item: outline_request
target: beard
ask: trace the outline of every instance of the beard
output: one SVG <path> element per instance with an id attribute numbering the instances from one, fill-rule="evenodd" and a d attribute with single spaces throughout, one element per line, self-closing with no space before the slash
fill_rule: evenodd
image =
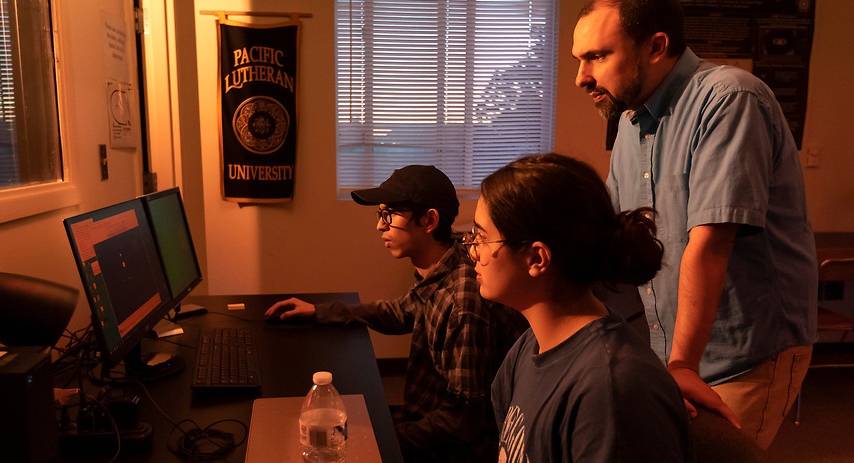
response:
<path id="1" fill-rule="evenodd" d="M 623 90 L 619 94 L 615 95 L 606 89 L 601 87 L 597 87 L 591 90 L 600 93 L 605 97 L 601 101 L 594 103 L 601 116 L 607 120 L 615 119 L 626 110 L 636 106 L 636 101 L 641 92 L 642 87 L 645 76 L 641 71 L 638 65 L 632 75 L 630 75 Z"/>

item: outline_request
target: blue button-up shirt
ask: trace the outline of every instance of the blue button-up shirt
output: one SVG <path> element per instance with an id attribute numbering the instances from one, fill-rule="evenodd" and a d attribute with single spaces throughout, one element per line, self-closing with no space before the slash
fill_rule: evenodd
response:
<path id="1" fill-rule="evenodd" d="M 700 375 L 711 385 L 748 370 L 789 347 L 812 344 L 816 340 L 817 266 L 813 233 L 807 215 L 803 177 L 796 145 L 774 94 L 762 81 L 745 71 L 729 66 L 715 66 L 700 59 L 689 48 L 643 108 L 623 113 L 612 153 L 608 184 L 617 210 L 653 207 L 658 211 L 658 236 L 665 246 L 663 268 L 649 284 L 640 288 L 653 348 L 665 363 L 670 355 L 677 308 L 679 267 L 691 227 L 704 224 L 731 223 L 741 224 L 728 267 L 726 281 L 717 316 L 700 365 Z"/>

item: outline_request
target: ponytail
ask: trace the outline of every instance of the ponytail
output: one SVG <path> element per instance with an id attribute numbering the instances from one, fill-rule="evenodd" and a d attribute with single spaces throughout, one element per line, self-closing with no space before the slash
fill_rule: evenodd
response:
<path id="1" fill-rule="evenodd" d="M 604 283 L 624 283 L 638 286 L 650 281 L 660 269 L 663 255 L 663 244 L 656 238 L 655 211 L 650 208 L 642 208 L 634 210 L 621 212 L 617 216 L 617 227 L 614 231 L 607 251 L 604 257 L 600 280 Z"/>

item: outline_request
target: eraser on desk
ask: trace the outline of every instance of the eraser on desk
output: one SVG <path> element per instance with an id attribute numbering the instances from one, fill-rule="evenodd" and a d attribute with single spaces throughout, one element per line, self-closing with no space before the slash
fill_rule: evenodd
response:
<path id="1" fill-rule="evenodd" d="M 238 303 L 234 304 L 228 304 L 227 307 L 229 311 L 244 310 L 245 310 L 245 305 L 242 303 Z"/>

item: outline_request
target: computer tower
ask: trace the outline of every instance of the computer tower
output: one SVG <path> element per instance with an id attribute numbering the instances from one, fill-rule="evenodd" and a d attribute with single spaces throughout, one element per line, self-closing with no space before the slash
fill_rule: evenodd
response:
<path id="1" fill-rule="evenodd" d="M 53 463 L 59 461 L 58 428 L 54 405 L 51 361 L 48 347 L 0 347 L 0 407 L 3 411 L 0 415 L 0 458 L 3 462 L 41 463 Z"/>

